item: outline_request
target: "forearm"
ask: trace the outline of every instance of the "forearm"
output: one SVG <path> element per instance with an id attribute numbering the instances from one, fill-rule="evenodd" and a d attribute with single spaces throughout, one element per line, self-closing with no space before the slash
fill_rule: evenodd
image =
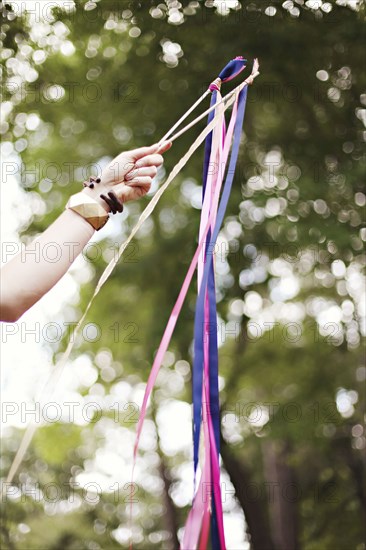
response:
<path id="1" fill-rule="evenodd" d="M 56 284 L 67 271 L 75 259 L 81 252 L 94 233 L 94 228 L 81 216 L 71 210 L 65 210 L 42 234 L 19 254 L 10 261 L 1 269 L 0 304 L 2 321 L 14 322 Z"/>
<path id="2" fill-rule="evenodd" d="M 141 197 L 150 189 L 152 180 L 163 161 L 161 154 L 170 148 L 171 142 L 164 142 L 147 147 L 143 147 L 118 155 L 102 173 L 101 178 L 90 178 L 89 183 L 85 181 L 83 191 L 71 196 L 67 208 L 51 226 L 27 248 L 3 267 L 0 273 L 0 320 L 14 322 L 58 282 L 90 239 L 96 229 L 101 229 L 108 219 L 109 212 L 122 212 L 124 202 Z M 55 255 L 50 257 L 51 249 Z"/>

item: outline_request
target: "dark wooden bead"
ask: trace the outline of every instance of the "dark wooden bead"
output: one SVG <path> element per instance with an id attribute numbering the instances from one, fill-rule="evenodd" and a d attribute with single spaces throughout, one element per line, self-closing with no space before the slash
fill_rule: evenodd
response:
<path id="1" fill-rule="evenodd" d="M 113 202 L 110 198 L 105 196 L 106 195 L 101 194 L 100 197 L 103 200 L 107 203 L 111 210 L 114 215 L 117 211 Z"/>
<path id="2" fill-rule="evenodd" d="M 121 213 L 123 210 L 123 204 L 117 197 L 114 192 L 110 191 L 108 194 L 111 199 L 113 202 L 117 211 Z"/>

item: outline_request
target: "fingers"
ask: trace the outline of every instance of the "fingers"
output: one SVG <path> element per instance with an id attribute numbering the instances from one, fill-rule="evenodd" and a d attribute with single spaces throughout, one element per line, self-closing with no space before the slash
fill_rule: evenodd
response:
<path id="1" fill-rule="evenodd" d="M 167 150 L 171 148 L 172 144 L 172 142 L 170 141 L 165 141 L 160 144 L 160 145 L 157 152 L 161 154 L 167 151 Z"/>
<path id="2" fill-rule="evenodd" d="M 152 178 L 156 176 L 157 172 L 157 168 L 163 164 L 163 157 L 159 154 L 155 153 L 150 155 L 145 156 L 137 161 L 132 169 L 126 174 L 125 179 L 127 181 L 134 179 L 139 176 L 148 176 Z"/>
<path id="3" fill-rule="evenodd" d="M 117 196 L 123 203 L 143 197 L 151 188 L 152 178 L 145 176 L 146 177 L 141 177 L 134 180 L 116 185 L 114 189 Z"/>
<path id="4" fill-rule="evenodd" d="M 102 181 L 105 186 L 115 186 L 125 181 L 129 181 L 147 177 L 151 179 L 156 176 L 157 168 L 163 164 L 163 159 L 162 154 L 170 148 L 173 143 L 166 141 L 161 143 L 157 143 L 149 147 L 143 147 L 119 154 L 102 173 Z"/>
<path id="5" fill-rule="evenodd" d="M 132 158 L 136 161 L 143 158 L 144 157 L 150 155 L 152 155 L 157 152 L 162 153 L 169 149 L 171 147 L 172 143 L 173 142 L 162 142 L 161 144 L 157 143 L 152 145 L 152 146 L 147 147 L 143 147 L 132 150 L 129 153 Z"/>
<path id="6" fill-rule="evenodd" d="M 140 168 L 137 168 L 132 170 L 125 176 L 125 180 L 128 181 L 142 177 L 147 176 L 151 178 L 155 177 L 157 173 L 157 168 L 155 164 L 153 164 L 153 165 Z"/>
<path id="7" fill-rule="evenodd" d="M 161 155 L 156 153 L 157 154 L 148 155 L 139 160 L 135 163 L 135 167 L 138 168 L 149 166 L 159 166 L 163 163 L 164 159 Z"/>
<path id="8" fill-rule="evenodd" d="M 146 156 L 146 155 L 150 155 L 155 153 L 159 150 L 159 146 L 158 144 L 154 144 L 154 145 L 147 147 L 143 147 L 132 150 L 129 153 L 129 154 L 135 162 L 136 161 Z"/>
<path id="9" fill-rule="evenodd" d="M 144 187 L 144 188 L 148 187 L 147 191 L 151 188 L 152 178 L 147 176 L 139 176 L 129 181 L 125 184 L 131 187 Z"/>

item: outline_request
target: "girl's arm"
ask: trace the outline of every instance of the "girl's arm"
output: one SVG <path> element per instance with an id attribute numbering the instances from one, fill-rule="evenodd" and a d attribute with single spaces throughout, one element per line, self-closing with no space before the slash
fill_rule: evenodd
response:
<path id="1" fill-rule="evenodd" d="M 93 235 L 95 229 L 83 216 L 67 208 L 36 240 L 10 261 L 1 269 L 0 300 L 0 321 L 14 322 L 58 282 Z M 97 201 L 108 214 L 109 208 L 106 202 L 100 198 L 100 194 L 106 195 L 112 189 L 116 196 L 123 202 L 141 197 L 147 193 L 151 186 L 151 182 L 163 160 L 161 153 L 165 152 L 172 144 L 167 142 L 159 146 L 155 145 L 138 149 L 118 155 L 102 173 L 100 184 L 95 183 L 93 190 L 87 187 L 81 192 Z"/>

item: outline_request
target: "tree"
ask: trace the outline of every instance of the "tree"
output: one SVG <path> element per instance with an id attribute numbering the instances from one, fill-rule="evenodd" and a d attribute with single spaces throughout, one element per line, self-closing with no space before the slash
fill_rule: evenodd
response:
<path id="1" fill-rule="evenodd" d="M 226 504 L 226 512 L 244 510 L 248 540 L 254 550 L 294 548 L 362 548 L 363 462 L 365 439 L 362 424 L 364 367 L 360 366 L 362 269 L 364 265 L 362 220 L 364 167 L 362 123 L 365 82 L 362 45 L 364 10 L 334 3 L 232 4 L 221 2 L 78 2 L 71 11 L 43 9 L 31 19 L 29 14 L 17 15 L 9 4 L 3 4 L 5 121 L 2 127 L 3 147 L 25 163 L 18 177 L 32 204 L 41 204 L 21 230 L 26 238 L 36 235 L 53 220 L 96 164 L 126 148 L 157 141 L 203 90 L 229 58 L 239 55 L 259 56 L 261 75 L 249 93 L 240 160 L 228 211 L 216 254 L 221 353 L 222 463 L 236 491 L 236 500 Z M 90 311 L 88 322 L 98 321 L 101 339 L 94 343 L 80 340 L 73 359 L 80 354 L 98 375 L 94 382 L 77 390 L 84 404 L 100 391 L 103 415 L 96 414 L 86 426 L 53 423 L 39 429 L 16 483 L 23 488 L 23 496 L 9 502 L 2 531 L 5 547 L 110 548 L 127 545 L 126 530 L 129 515 L 127 477 L 121 474 L 117 492 L 108 488 L 116 481 L 101 465 L 114 447 L 128 469 L 124 448 L 132 445 L 139 395 L 195 245 L 199 217 L 194 209 L 200 184 L 202 153 L 196 154 L 163 197 L 151 219 L 117 267 Z M 135 504 L 134 536 L 139 548 L 167 548 L 176 544 L 165 522 L 183 527 L 188 503 L 183 490 L 190 452 L 183 446 L 171 455 L 164 445 L 162 420 L 148 423 L 137 482 L 139 502 Z M 169 406 L 191 401 L 189 368 L 195 295 L 191 289 L 153 398 L 157 418 L 163 418 Z M 105 253 L 82 268 L 92 276 L 80 289 L 80 302 L 74 311 L 84 308 L 109 255 L 131 228 L 145 202 L 128 205 L 119 233 L 103 239 Z M 167 157 L 165 167 L 167 173 L 190 145 L 196 128 L 177 141 Z M 81 479 L 103 479 L 104 486 L 98 498 L 74 484 Z M 4 439 L 4 471 L 15 451 L 9 438 Z M 25 491 L 24 481 L 44 489 L 39 500 Z M 45 496 L 55 481 L 63 494 Z M 123 405 L 118 411 L 108 408 L 114 399 Z M 10 433 L 16 442 L 22 434 L 14 429 Z"/>

